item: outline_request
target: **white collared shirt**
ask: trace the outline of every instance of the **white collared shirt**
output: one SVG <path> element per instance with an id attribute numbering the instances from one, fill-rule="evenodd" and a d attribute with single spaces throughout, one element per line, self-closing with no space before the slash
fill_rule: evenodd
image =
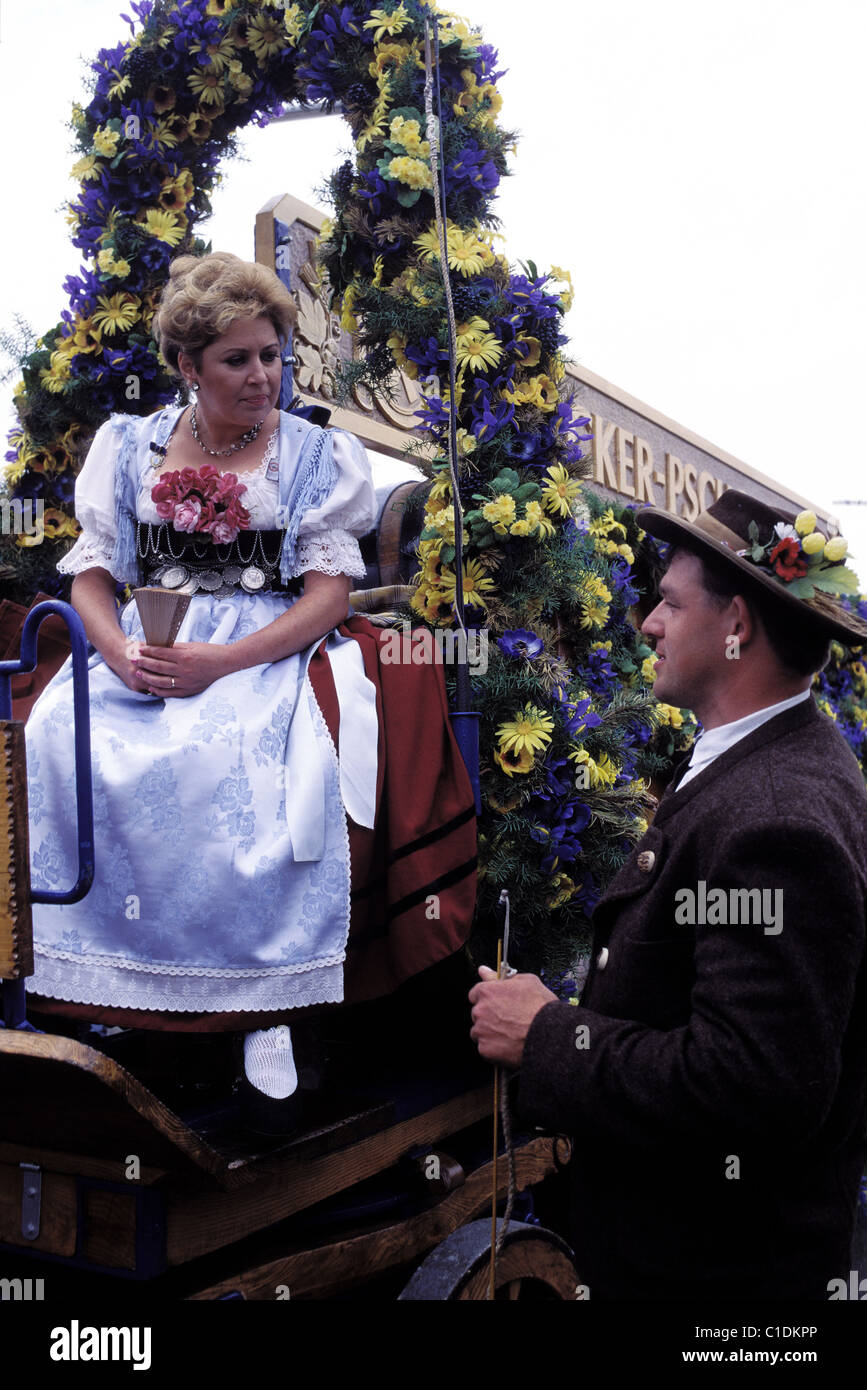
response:
<path id="1" fill-rule="evenodd" d="M 704 731 L 697 736 L 689 764 L 676 790 L 680 790 L 693 778 L 729 748 L 778 714 L 795 706 L 810 697 L 811 692 L 809 688 L 794 696 L 770 706 L 753 712 L 735 721 Z"/>

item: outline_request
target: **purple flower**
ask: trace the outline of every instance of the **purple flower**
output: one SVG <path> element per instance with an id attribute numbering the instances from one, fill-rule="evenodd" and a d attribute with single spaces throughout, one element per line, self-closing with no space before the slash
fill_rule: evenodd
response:
<path id="1" fill-rule="evenodd" d="M 507 300 L 524 313 L 539 319 L 550 319 L 560 314 L 559 295 L 544 292 L 543 287 L 547 282 L 545 277 L 540 276 L 532 280 L 523 275 L 512 275 L 506 295 Z"/>
<path id="2" fill-rule="evenodd" d="M 393 197 L 393 189 L 391 184 L 382 177 L 378 170 L 374 169 L 366 172 L 363 179 L 357 187 L 357 196 L 367 202 L 370 213 L 375 216 L 381 216 L 383 211 L 383 197 Z"/>
<path id="3" fill-rule="evenodd" d="M 610 663 L 610 655 L 605 648 L 590 652 L 581 670 L 581 677 L 587 689 L 597 696 L 606 696 L 610 694 L 616 681 L 616 675 Z"/>
<path id="4" fill-rule="evenodd" d="M 424 370 L 425 374 L 429 374 L 435 371 L 440 362 L 448 361 L 448 350 L 440 347 L 436 338 L 431 337 L 421 344 L 407 344 L 404 351 L 407 358 L 415 363 Z"/>
<path id="5" fill-rule="evenodd" d="M 580 701 L 571 701 L 567 693 L 561 685 L 555 688 L 553 693 L 563 712 L 567 729 L 570 733 L 574 734 L 581 730 L 588 730 L 596 727 L 602 722 L 601 717 L 591 709 L 592 700 L 590 698 Z"/>
<path id="6" fill-rule="evenodd" d="M 471 429 L 477 440 L 490 439 L 514 418 L 514 406 L 508 402 L 493 397 L 491 385 L 483 378 L 475 378 L 473 397 L 470 407 L 471 413 Z M 498 391 L 503 381 L 508 380 L 508 376 L 497 378 L 493 385 Z"/>
<path id="7" fill-rule="evenodd" d="M 440 395 L 431 395 L 423 398 L 421 408 L 414 412 L 415 416 L 421 419 L 424 427 L 433 431 L 449 428 L 451 416 Z"/>
<path id="8" fill-rule="evenodd" d="M 473 141 L 469 141 L 464 147 L 458 157 L 445 165 L 444 175 L 447 193 L 462 187 L 473 187 L 487 194 L 492 193 L 499 185 L 500 175 L 488 152 L 480 147 Z"/>
<path id="9" fill-rule="evenodd" d="M 525 434 L 517 431 L 506 443 L 505 449 L 509 457 L 519 460 L 532 466 L 535 462 L 538 467 L 546 467 L 550 461 L 546 453 L 542 458 L 537 458 L 541 451 L 541 438 L 539 434 Z"/>
<path id="10" fill-rule="evenodd" d="M 477 78 L 480 83 L 489 82 L 494 84 L 509 70 L 497 70 L 496 66 L 499 60 L 498 52 L 493 46 L 486 44 L 481 44 L 478 50 L 475 69 Z"/>
<path id="11" fill-rule="evenodd" d="M 542 652 L 544 645 L 543 640 L 531 631 L 522 629 L 505 631 L 498 641 L 498 645 L 510 658 L 525 658 L 531 661 Z"/>

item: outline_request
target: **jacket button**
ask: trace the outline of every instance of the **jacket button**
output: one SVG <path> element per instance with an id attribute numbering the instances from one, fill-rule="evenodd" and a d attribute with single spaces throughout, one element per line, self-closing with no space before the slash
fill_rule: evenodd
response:
<path id="1" fill-rule="evenodd" d="M 652 851 L 643 851 L 638 855 L 637 862 L 639 870 L 648 874 L 652 869 L 655 862 L 655 853 Z"/>
<path id="2" fill-rule="evenodd" d="M 607 965 L 609 957 L 609 948 L 605 946 L 600 949 L 597 957 L 596 964 L 598 970 L 603 971 Z"/>

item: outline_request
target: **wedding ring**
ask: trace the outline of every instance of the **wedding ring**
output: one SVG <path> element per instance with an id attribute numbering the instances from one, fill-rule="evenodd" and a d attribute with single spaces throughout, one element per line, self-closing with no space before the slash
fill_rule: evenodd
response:
<path id="1" fill-rule="evenodd" d="M 173 676 L 171 679 L 171 688 L 174 689 L 176 684 L 175 679 Z"/>

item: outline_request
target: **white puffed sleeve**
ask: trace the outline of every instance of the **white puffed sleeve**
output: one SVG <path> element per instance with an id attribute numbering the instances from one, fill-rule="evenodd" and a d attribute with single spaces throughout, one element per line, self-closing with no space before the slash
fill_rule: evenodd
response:
<path id="1" fill-rule="evenodd" d="M 363 578 L 367 570 L 357 540 L 376 526 L 377 506 L 370 464 L 365 449 L 357 438 L 348 432 L 336 430 L 332 432 L 333 456 L 339 476 L 330 496 L 320 507 L 309 509 L 300 521 L 293 578 L 313 569 L 326 574 Z"/>
<path id="2" fill-rule="evenodd" d="M 115 473 L 119 444 L 118 436 L 110 421 L 106 421 L 97 432 L 76 480 L 74 511 L 82 532 L 75 543 L 57 565 L 59 573 L 77 574 L 95 566 L 111 571 L 111 560 L 116 540 L 115 495 Z"/>

